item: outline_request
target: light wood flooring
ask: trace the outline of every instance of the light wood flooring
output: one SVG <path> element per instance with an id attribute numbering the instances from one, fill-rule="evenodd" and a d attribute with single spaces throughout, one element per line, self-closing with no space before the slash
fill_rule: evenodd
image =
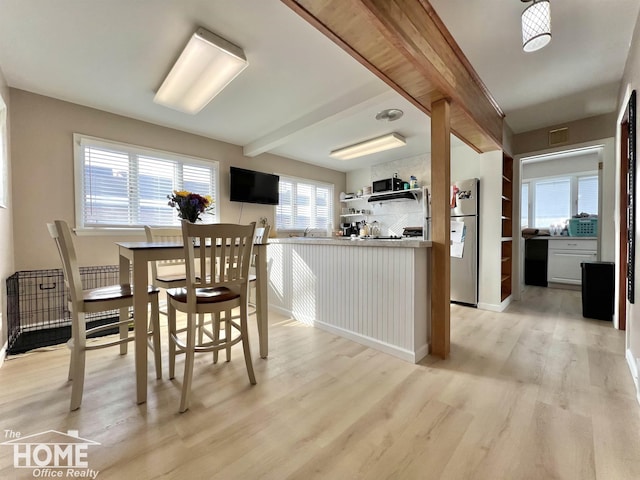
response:
<path id="1" fill-rule="evenodd" d="M 178 379 L 167 381 L 165 352 L 164 379 L 157 382 L 149 365 L 149 402 L 136 406 L 132 353 L 120 357 L 115 350 L 89 352 L 84 401 L 79 411 L 68 413 L 70 386 L 66 381 L 68 352 L 60 346 L 9 358 L 0 370 L 0 431 L 13 430 L 24 436 L 48 430 L 78 430 L 81 437 L 101 443 L 89 448 L 88 463 L 104 479 L 482 479 L 573 479 L 640 480 L 640 410 L 624 356 L 624 332 L 615 331 L 610 323 L 581 317 L 580 292 L 529 287 L 522 299 L 500 314 L 452 305 L 452 355 L 446 362 L 430 358 L 417 366 L 272 313 L 270 317 L 270 354 L 268 360 L 259 359 L 255 324 L 252 320 L 252 348 L 258 385 L 250 387 L 239 345 L 234 348 L 232 362 L 212 365 L 210 353 L 196 358 L 191 409 L 184 414 L 177 413 L 183 360 L 178 360 Z M 0 479 L 33 478 L 31 470 L 14 470 L 12 448 L 0 445 Z"/>

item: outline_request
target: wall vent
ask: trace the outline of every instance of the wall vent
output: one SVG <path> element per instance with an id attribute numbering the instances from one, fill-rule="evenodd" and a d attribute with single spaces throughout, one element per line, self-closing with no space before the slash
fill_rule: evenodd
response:
<path id="1" fill-rule="evenodd" d="M 549 146 L 554 146 L 563 144 L 568 143 L 569 139 L 569 134 L 568 127 L 564 127 L 558 129 L 550 130 L 548 136 L 549 134 Z"/>

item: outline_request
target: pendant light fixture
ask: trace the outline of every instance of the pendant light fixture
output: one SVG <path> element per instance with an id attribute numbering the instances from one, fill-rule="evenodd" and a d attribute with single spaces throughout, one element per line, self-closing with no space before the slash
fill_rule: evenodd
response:
<path id="1" fill-rule="evenodd" d="M 522 26 L 523 48 L 524 52 L 534 52 L 544 47 L 550 42 L 551 38 L 550 0 L 520 0 L 524 3 L 532 3 L 522 12 Z"/>

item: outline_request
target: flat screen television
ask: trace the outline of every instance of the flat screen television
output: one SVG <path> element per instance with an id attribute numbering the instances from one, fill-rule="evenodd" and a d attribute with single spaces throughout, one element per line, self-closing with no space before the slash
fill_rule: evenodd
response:
<path id="1" fill-rule="evenodd" d="M 279 176 L 277 175 L 249 170 L 231 166 L 230 169 L 230 201 L 274 205 L 278 205 L 279 201 Z"/>

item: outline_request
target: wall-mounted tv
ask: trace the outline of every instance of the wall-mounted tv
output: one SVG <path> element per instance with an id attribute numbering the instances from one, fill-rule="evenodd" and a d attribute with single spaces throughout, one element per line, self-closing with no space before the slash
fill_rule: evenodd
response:
<path id="1" fill-rule="evenodd" d="M 279 202 L 279 176 L 277 175 L 254 171 L 230 166 L 230 201 L 262 204 L 277 205 Z"/>

